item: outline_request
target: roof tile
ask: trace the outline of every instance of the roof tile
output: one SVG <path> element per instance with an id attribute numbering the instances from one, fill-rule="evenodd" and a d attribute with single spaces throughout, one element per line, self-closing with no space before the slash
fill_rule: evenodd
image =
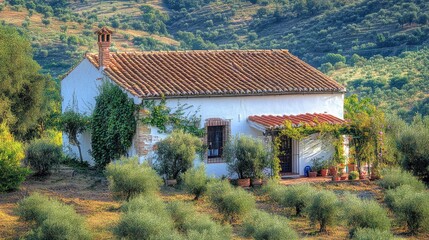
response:
<path id="1" fill-rule="evenodd" d="M 229 50 L 221 51 L 187 51 L 163 52 L 115 53 L 111 53 L 111 62 L 104 70 L 108 77 L 135 96 L 142 97 L 159 97 L 164 96 L 168 97 L 214 95 L 250 95 L 273 94 L 344 92 L 345 88 L 319 71 L 291 54 L 286 50 L 255 50 L 251 51 Z M 98 67 L 98 54 L 87 54 L 86 56 L 92 64 Z"/>
<path id="2" fill-rule="evenodd" d="M 285 121 L 290 121 L 293 126 L 298 126 L 302 124 L 308 124 L 313 126 L 318 123 L 339 124 L 343 124 L 347 122 L 342 119 L 336 117 L 329 114 L 324 114 L 312 113 L 314 114 L 305 113 L 307 114 L 275 116 L 273 115 L 256 115 L 248 117 L 248 121 L 255 123 L 262 126 L 266 129 L 278 128 L 282 127 Z"/>

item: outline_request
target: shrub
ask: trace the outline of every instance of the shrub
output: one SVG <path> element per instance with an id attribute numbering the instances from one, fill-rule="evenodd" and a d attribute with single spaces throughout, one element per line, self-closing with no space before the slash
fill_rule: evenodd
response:
<path id="1" fill-rule="evenodd" d="M 167 208 L 173 220 L 176 229 L 181 232 L 185 233 L 189 239 L 207 239 L 211 240 L 222 239 L 231 239 L 232 230 L 229 225 L 223 226 L 213 221 L 208 215 L 202 214 L 197 212 L 194 207 L 190 204 L 185 203 L 181 202 L 173 202 L 168 204 Z"/>
<path id="2" fill-rule="evenodd" d="M 378 229 L 366 228 L 358 228 L 355 233 L 355 234 L 353 238 L 355 240 L 389 240 L 394 239 L 394 238 L 393 234 L 389 231 L 383 231 Z"/>
<path id="3" fill-rule="evenodd" d="M 21 161 L 24 157 L 24 152 L 22 144 L 14 140 L 13 136 L 10 134 L 8 129 L 5 124 L 0 124 L 0 192 L 3 192 L 13 190 L 19 187 L 20 184 L 24 181 L 26 176 L 30 173 L 29 169 L 21 167 Z"/>
<path id="4" fill-rule="evenodd" d="M 420 231 L 429 231 L 429 201 L 426 200 L 429 198 L 429 194 L 425 191 L 418 192 L 414 189 L 407 185 L 403 185 L 395 189 L 389 190 L 387 191 L 385 199 L 387 204 L 391 207 L 393 211 L 398 217 L 399 221 L 405 222 L 407 226 L 409 231 L 414 234 Z"/>
<path id="5" fill-rule="evenodd" d="M 36 193 L 25 198 L 18 203 L 17 212 L 20 217 L 24 220 L 34 222 L 34 226 L 28 237 L 30 239 L 50 239 L 54 240 L 59 239 L 91 239 L 90 232 L 85 227 L 85 222 L 84 218 L 78 215 L 75 211 L 72 206 L 66 205 L 56 200 L 50 199 L 42 195 Z"/>
<path id="6" fill-rule="evenodd" d="M 284 194 L 283 193 L 285 190 L 285 186 L 283 186 L 279 185 L 277 180 L 271 179 L 267 182 L 267 184 L 262 186 L 262 192 L 266 193 L 269 197 L 272 200 L 276 202 L 280 202 Z"/>
<path id="7" fill-rule="evenodd" d="M 120 239 L 161 239 L 174 234 L 173 223 L 170 218 L 165 218 L 160 215 L 154 211 L 151 212 L 147 211 L 129 211 L 122 214 L 118 224 L 114 229 L 114 234 Z"/>
<path id="8" fill-rule="evenodd" d="M 26 155 L 25 162 L 34 170 L 36 175 L 45 175 L 49 173 L 53 167 L 58 166 L 61 160 L 62 156 L 62 151 L 60 147 L 51 142 L 47 140 L 42 139 L 38 139 L 31 142 L 26 151 Z"/>
<path id="9" fill-rule="evenodd" d="M 382 174 L 383 178 L 377 182 L 382 187 L 386 189 L 392 189 L 402 185 L 409 185 L 413 187 L 414 189 L 419 190 L 423 190 L 426 188 L 423 182 L 420 181 L 409 172 L 401 170 L 402 169 L 396 168 L 394 168 L 390 169 L 386 169 L 382 171 Z"/>
<path id="10" fill-rule="evenodd" d="M 261 140 L 253 138 L 249 136 L 244 135 L 240 135 L 234 137 L 228 141 L 224 148 L 223 154 L 226 162 L 228 166 L 229 171 L 237 174 L 240 179 L 245 178 L 258 177 L 262 177 L 262 172 L 265 167 L 269 167 L 269 159 L 270 155 L 267 148 Z"/>
<path id="11" fill-rule="evenodd" d="M 243 217 L 255 208 L 255 200 L 253 196 L 244 190 L 240 188 L 234 188 L 230 186 L 229 182 L 225 181 L 219 181 L 208 184 L 208 195 L 210 200 L 213 204 L 218 210 L 220 213 L 224 214 L 225 220 L 229 220 L 230 222 L 236 218 Z"/>
<path id="12" fill-rule="evenodd" d="M 159 189 L 162 184 L 162 180 L 157 174 L 155 170 L 151 168 L 147 163 L 139 164 L 137 158 L 121 158 L 119 161 L 113 162 L 107 165 L 105 173 L 109 181 L 109 188 L 113 193 L 116 198 L 120 199 L 124 199 L 128 201 L 131 197 L 135 196 L 141 193 L 146 195 L 151 194 L 159 190 Z"/>
<path id="13" fill-rule="evenodd" d="M 345 218 L 347 222 L 348 226 L 352 228 L 350 232 L 352 237 L 353 236 L 357 228 L 366 228 L 377 229 L 383 231 L 390 231 L 390 221 L 387 215 L 387 211 L 380 206 L 376 201 L 370 200 L 363 200 L 359 199 L 355 196 L 348 194 L 345 198 L 343 203 L 344 209 Z"/>
<path id="14" fill-rule="evenodd" d="M 278 203 L 284 207 L 294 207 L 296 212 L 296 216 L 300 216 L 302 212 L 308 205 L 310 203 L 312 194 L 316 191 L 314 187 L 313 187 L 308 184 L 295 184 L 297 185 L 293 185 L 286 187 L 285 187 L 279 202 Z"/>
<path id="15" fill-rule="evenodd" d="M 261 211 L 255 209 L 252 213 L 245 221 L 243 227 L 245 236 L 250 237 L 257 240 L 270 240 L 293 239 L 298 239 L 298 235 L 287 223 L 287 219 L 283 217 L 278 216 Z"/>
<path id="16" fill-rule="evenodd" d="M 349 180 L 355 180 L 359 178 L 359 173 L 356 171 L 351 171 L 349 174 Z"/>
<path id="17" fill-rule="evenodd" d="M 171 237 L 176 235 L 174 231 L 174 225 L 172 220 L 167 211 L 166 206 L 162 200 L 153 195 L 139 195 L 123 205 L 122 209 L 123 214 L 122 214 L 118 224 L 113 231 L 118 238 L 133 239 L 175 239 Z"/>
<path id="18" fill-rule="evenodd" d="M 384 201 L 388 207 L 392 209 L 392 210 L 397 206 L 399 201 L 400 201 L 406 196 L 415 192 L 415 189 L 409 185 L 402 185 L 394 189 L 387 190 L 385 194 Z"/>
<path id="19" fill-rule="evenodd" d="M 158 172 L 163 175 L 168 179 L 177 179 L 180 173 L 184 173 L 190 168 L 192 167 L 196 152 L 202 145 L 201 141 L 199 138 L 188 133 L 184 133 L 183 131 L 174 131 L 172 134 L 163 140 L 157 143 L 157 148 L 156 152 L 158 157 L 156 163 Z"/>
<path id="20" fill-rule="evenodd" d="M 205 167 L 203 164 L 201 166 L 197 168 L 193 168 L 186 171 L 183 176 L 183 181 L 184 185 L 188 192 L 195 195 L 195 200 L 197 200 L 207 189 L 207 183 L 209 179 L 206 174 Z"/>
<path id="21" fill-rule="evenodd" d="M 339 203 L 336 195 L 331 191 L 323 190 L 318 192 L 313 196 L 307 209 L 311 222 L 314 225 L 317 221 L 320 225 L 319 232 L 326 232 L 327 226 L 331 226 L 336 224 L 336 220 L 339 212 Z"/>
<path id="22" fill-rule="evenodd" d="M 312 195 L 316 189 L 308 184 L 298 184 L 285 187 L 280 185 L 274 181 L 270 181 L 263 189 L 267 192 L 270 198 L 271 199 L 279 204 L 284 207 L 295 207 L 296 215 L 298 216 L 302 214 L 302 212 L 310 202 Z"/>

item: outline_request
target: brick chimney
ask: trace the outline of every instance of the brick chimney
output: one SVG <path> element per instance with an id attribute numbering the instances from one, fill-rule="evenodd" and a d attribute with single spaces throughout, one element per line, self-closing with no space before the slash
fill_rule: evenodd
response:
<path id="1" fill-rule="evenodd" d="M 96 33 L 98 37 L 99 55 L 98 62 L 99 60 L 99 68 L 102 69 L 107 68 L 110 62 L 110 52 L 109 50 L 111 42 L 111 37 L 112 31 L 105 27 L 104 27 L 95 32 Z"/>

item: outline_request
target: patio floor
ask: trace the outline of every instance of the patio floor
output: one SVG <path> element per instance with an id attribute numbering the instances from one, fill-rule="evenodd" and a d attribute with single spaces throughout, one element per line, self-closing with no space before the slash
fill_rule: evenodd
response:
<path id="1" fill-rule="evenodd" d="M 329 176 L 327 177 L 317 177 L 313 178 L 305 177 L 287 178 L 284 178 L 280 180 L 280 184 L 287 185 L 297 184 L 302 183 L 309 183 L 320 182 L 324 182 L 331 181 L 333 177 Z"/>

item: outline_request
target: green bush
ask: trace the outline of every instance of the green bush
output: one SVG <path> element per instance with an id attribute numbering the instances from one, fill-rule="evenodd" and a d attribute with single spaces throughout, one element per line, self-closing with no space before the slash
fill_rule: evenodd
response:
<path id="1" fill-rule="evenodd" d="M 162 180 L 157 174 L 155 170 L 151 168 L 147 163 L 139 164 L 137 158 L 122 158 L 118 161 L 107 164 L 105 173 L 109 181 L 109 188 L 113 193 L 116 198 L 128 200 L 132 197 L 138 194 L 151 194 L 157 192 L 162 184 Z"/>
<path id="2" fill-rule="evenodd" d="M 349 180 L 355 180 L 359 178 L 359 173 L 356 171 L 351 171 L 349 174 Z"/>
<path id="3" fill-rule="evenodd" d="M 402 169 L 397 168 L 393 168 L 391 169 L 384 169 L 382 172 L 382 179 L 378 181 L 378 184 L 382 187 L 386 189 L 392 189 L 402 185 L 409 185 L 413 187 L 414 189 L 418 190 L 422 190 L 426 189 L 425 185 L 409 172 L 401 170 Z"/>
<path id="4" fill-rule="evenodd" d="M 251 237 L 256 240 L 269 240 L 294 239 L 298 239 L 297 233 L 287 224 L 287 220 L 286 218 L 264 212 L 255 209 L 244 222 L 243 226 L 244 230 L 245 237 Z"/>
<path id="5" fill-rule="evenodd" d="M 271 155 L 267 149 L 268 149 L 262 141 L 245 135 L 240 135 L 232 138 L 228 141 L 224 148 L 223 155 L 228 166 L 229 172 L 237 174 L 238 178 L 243 179 L 241 178 L 262 177 L 263 175 L 263 169 L 270 166 L 270 157 Z"/>
<path id="6" fill-rule="evenodd" d="M 414 234 L 420 231 L 428 232 L 429 228 L 429 194 L 425 191 L 421 191 L 419 192 L 407 185 L 403 185 L 395 189 L 387 190 L 385 200 L 388 205 L 393 211 L 400 221 L 406 223 L 409 231 Z"/>
<path id="7" fill-rule="evenodd" d="M 58 166 L 62 158 L 62 152 L 61 147 L 55 144 L 50 141 L 42 139 L 38 139 L 31 142 L 27 148 L 26 153 L 25 162 L 34 170 L 36 175 L 44 175 L 49 174 L 53 167 Z"/>
<path id="8" fill-rule="evenodd" d="M 196 211 L 193 205 L 181 202 L 173 202 L 168 204 L 167 208 L 173 220 L 175 227 L 179 232 L 183 232 L 190 239 L 205 239 L 214 240 L 231 239 L 232 230 L 229 225 L 221 225 L 215 222 L 207 215 L 199 213 Z"/>
<path id="9" fill-rule="evenodd" d="M 307 207 L 311 200 L 312 195 L 316 190 L 315 188 L 308 184 L 295 184 L 297 185 L 293 185 L 285 187 L 279 202 L 278 203 L 284 207 L 294 207 L 296 212 L 296 215 L 299 216 L 301 215 L 303 210 Z"/>
<path id="10" fill-rule="evenodd" d="M 372 200 L 362 200 L 353 195 L 347 194 L 343 202 L 344 210 L 344 216 L 348 226 L 351 227 L 351 236 L 353 236 L 357 228 L 366 228 L 377 229 L 381 231 L 390 231 L 390 220 L 387 215 L 387 211 L 380 206 L 376 201 Z"/>
<path id="11" fill-rule="evenodd" d="M 323 190 L 318 192 L 313 196 L 307 209 L 311 222 L 314 225 L 317 221 L 320 225 L 319 232 L 326 232 L 328 226 L 336 225 L 336 221 L 338 217 L 339 211 L 339 202 L 336 195 L 331 191 Z"/>
<path id="12" fill-rule="evenodd" d="M 187 170 L 183 175 L 183 182 L 186 189 L 190 194 L 194 194 L 195 196 L 194 200 L 197 200 L 207 189 L 207 183 L 209 179 L 207 175 L 206 176 L 205 166 L 202 164 L 200 167 Z"/>
<path id="13" fill-rule="evenodd" d="M 123 212 L 145 211 L 154 211 L 159 213 L 160 215 L 167 216 L 166 207 L 164 202 L 158 197 L 154 195 L 138 195 L 122 205 L 121 210 Z"/>
<path id="14" fill-rule="evenodd" d="M 394 189 L 387 190 L 385 194 L 384 201 L 389 208 L 393 210 L 404 197 L 411 194 L 414 194 L 416 190 L 414 188 L 409 185 L 402 185 Z"/>
<path id="15" fill-rule="evenodd" d="M 378 229 L 366 228 L 358 228 L 355 233 L 353 239 L 356 240 L 389 240 L 394 239 L 394 238 L 393 234 L 389 231 L 383 231 Z"/>
<path id="16" fill-rule="evenodd" d="M 225 220 L 231 221 L 239 217 L 243 217 L 250 212 L 255 209 L 255 200 L 253 195 L 240 188 L 234 188 L 230 186 L 229 182 L 225 181 L 217 181 L 209 184 L 207 196 L 208 195 L 210 200 L 217 209 L 225 216 Z"/>
<path id="17" fill-rule="evenodd" d="M 114 234 L 120 239 L 160 239 L 165 238 L 174 234 L 173 223 L 170 218 L 166 218 L 154 211 L 128 211 L 122 214 L 118 224 L 114 229 Z"/>
<path id="18" fill-rule="evenodd" d="M 157 148 L 156 152 L 158 157 L 156 163 L 158 172 L 163 175 L 168 179 L 176 179 L 180 174 L 185 172 L 193 166 L 193 162 L 196 154 L 199 149 L 202 145 L 201 141 L 199 138 L 188 133 L 184 133 L 183 131 L 174 131 L 172 134 L 163 140 L 157 143 Z"/>
<path id="19" fill-rule="evenodd" d="M 279 203 L 282 199 L 283 195 L 284 197 L 285 186 L 280 185 L 278 181 L 274 179 L 269 179 L 271 180 L 268 180 L 267 184 L 263 185 L 262 190 L 263 193 L 267 194 L 272 201 Z"/>
<path id="20" fill-rule="evenodd" d="M 0 124 L 0 192 L 10 191 L 18 188 L 20 184 L 24 181 L 26 176 L 30 173 L 30 169 L 21 167 L 21 161 L 24 157 L 24 152 L 22 144 L 14 140 L 13 136 L 10 134 L 8 129 L 5 124 Z"/>
<path id="21" fill-rule="evenodd" d="M 171 236 L 176 236 L 174 229 L 174 224 L 167 211 L 166 206 L 162 200 L 153 195 L 138 195 L 125 204 L 121 209 L 123 213 L 118 224 L 113 231 L 118 238 L 133 239 L 175 239 Z"/>
<path id="22" fill-rule="evenodd" d="M 299 217 L 310 202 L 312 194 L 315 192 L 315 188 L 308 184 L 299 184 L 288 186 L 280 186 L 277 182 L 271 181 L 262 189 L 267 193 L 271 200 L 275 201 L 282 206 L 287 208 L 291 207 L 295 208 L 296 214 Z"/>
<path id="23" fill-rule="evenodd" d="M 42 195 L 36 193 L 25 198 L 19 202 L 16 211 L 21 219 L 34 223 L 33 228 L 27 237 L 29 239 L 50 239 L 54 240 L 59 239 L 91 239 L 91 234 L 85 227 L 85 219 L 77 214 L 72 206 L 66 205 L 56 200 L 50 199 Z"/>

